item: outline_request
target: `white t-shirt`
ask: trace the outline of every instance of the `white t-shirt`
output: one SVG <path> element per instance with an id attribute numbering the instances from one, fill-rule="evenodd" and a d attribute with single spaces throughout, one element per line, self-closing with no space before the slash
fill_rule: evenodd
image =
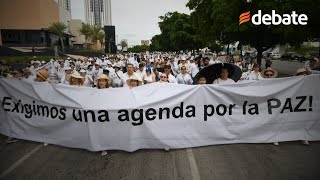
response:
<path id="1" fill-rule="evenodd" d="M 140 77 L 144 77 L 146 75 L 146 71 L 145 70 L 141 71 L 138 69 L 135 73 L 139 75 Z"/>
<path id="2" fill-rule="evenodd" d="M 118 85 L 119 86 L 123 85 L 122 84 L 121 76 L 122 78 L 123 74 L 123 73 L 120 69 L 118 72 L 114 72 L 110 77 L 113 79 L 113 83 Z"/>
<path id="3" fill-rule="evenodd" d="M 186 84 L 190 85 L 194 82 L 193 81 L 190 75 L 189 74 L 185 74 L 184 77 L 181 73 L 177 75 L 176 79 L 179 85 L 180 84 Z"/>
<path id="4" fill-rule="evenodd" d="M 195 77 L 198 72 L 199 72 L 199 68 L 197 64 L 193 63 L 191 63 L 190 66 L 191 72 L 191 76 L 194 77 Z"/>
<path id="5" fill-rule="evenodd" d="M 92 81 L 94 80 L 90 77 L 92 76 L 86 75 L 85 80 L 83 84 L 83 86 L 88 87 L 92 87 L 91 81 Z"/>
<path id="6" fill-rule="evenodd" d="M 168 79 L 169 83 L 177 83 L 176 78 L 171 74 L 170 73 Z"/>
<path id="7" fill-rule="evenodd" d="M 264 78 L 262 77 L 260 72 L 256 73 L 257 72 L 252 71 L 248 77 L 247 81 L 248 80 L 261 80 Z"/>
<path id="8" fill-rule="evenodd" d="M 232 79 L 228 78 L 227 80 L 222 80 L 221 78 L 217 78 L 219 79 L 214 80 L 213 84 L 221 84 L 219 85 L 224 84 L 235 84 L 235 81 Z"/>

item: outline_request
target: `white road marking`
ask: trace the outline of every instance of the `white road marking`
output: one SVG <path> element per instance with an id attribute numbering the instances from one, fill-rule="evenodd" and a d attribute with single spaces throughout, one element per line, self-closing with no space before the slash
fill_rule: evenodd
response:
<path id="1" fill-rule="evenodd" d="M 26 154 L 17 161 L 6 170 L 5 171 L 1 173 L 0 178 L 1 179 L 3 178 L 11 172 L 26 160 L 32 155 L 36 152 L 43 147 L 43 144 L 41 144 L 39 145 L 31 151 Z"/>
<path id="2" fill-rule="evenodd" d="M 194 156 L 192 149 L 193 148 L 189 148 L 185 151 L 187 151 L 187 154 L 190 165 L 192 177 L 193 180 L 199 180 L 201 179 L 200 176 L 196 162 Z"/>

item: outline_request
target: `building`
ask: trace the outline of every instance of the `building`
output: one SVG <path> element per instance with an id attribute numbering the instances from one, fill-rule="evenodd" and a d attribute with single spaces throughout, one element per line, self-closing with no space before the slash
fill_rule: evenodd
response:
<path id="1" fill-rule="evenodd" d="M 90 24 L 91 25 L 96 25 L 101 27 L 108 26 L 112 25 L 111 5 L 111 0 L 85 0 L 85 13 L 86 23 Z"/>
<path id="2" fill-rule="evenodd" d="M 79 30 L 82 26 L 83 21 L 76 19 L 72 19 L 70 23 L 70 33 L 74 36 L 71 39 L 71 43 L 74 48 L 83 48 L 86 42 L 85 41 L 85 36 L 80 34 Z"/>
<path id="3" fill-rule="evenodd" d="M 1 0 L 0 13 L 0 30 L 1 38 L 0 45 L 11 46 L 34 46 L 49 47 L 59 43 L 59 39 L 58 36 L 49 32 L 48 29 L 52 23 L 57 22 L 64 22 L 68 27 L 71 20 L 70 0 L 12 0 L 8 1 L 4 0 Z M 64 38 L 64 42 L 67 47 L 69 45 L 70 33 L 66 32 Z"/>
<path id="4" fill-rule="evenodd" d="M 148 40 L 141 40 L 141 45 L 145 45 L 148 46 L 150 45 L 150 41 Z"/>

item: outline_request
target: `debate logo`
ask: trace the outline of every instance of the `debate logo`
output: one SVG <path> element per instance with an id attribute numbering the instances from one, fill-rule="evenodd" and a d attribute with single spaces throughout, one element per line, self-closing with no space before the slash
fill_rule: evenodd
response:
<path id="1" fill-rule="evenodd" d="M 250 21 L 250 11 L 243 13 L 239 16 L 239 25 L 246 22 Z"/>
<path id="2" fill-rule="evenodd" d="M 258 13 L 253 15 L 251 19 L 250 15 L 250 11 L 243 13 L 239 16 L 239 25 L 240 25 L 251 20 L 251 22 L 255 25 L 262 25 L 260 24 L 269 25 L 281 25 L 279 24 L 288 25 L 292 25 L 290 24 L 297 25 L 307 25 L 308 17 L 306 14 L 298 14 L 294 11 L 293 10 L 291 14 L 283 14 L 282 16 L 278 14 L 277 14 L 275 10 L 272 10 L 271 16 L 270 14 L 262 14 L 262 10 L 258 10 Z"/>

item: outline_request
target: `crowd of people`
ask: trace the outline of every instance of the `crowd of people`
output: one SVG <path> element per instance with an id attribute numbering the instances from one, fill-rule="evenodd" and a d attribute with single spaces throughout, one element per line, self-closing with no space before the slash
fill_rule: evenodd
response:
<path id="1" fill-rule="evenodd" d="M 203 69 L 213 64 L 222 63 L 229 63 L 233 64 L 241 69 L 242 73 L 240 81 L 249 80 L 260 80 L 266 78 L 277 78 L 278 72 L 271 68 L 272 62 L 266 61 L 266 69 L 262 71 L 254 58 L 247 56 L 234 58 L 232 55 L 226 57 L 213 55 L 211 58 L 202 56 L 194 56 L 190 54 L 162 53 L 154 53 L 152 54 L 142 53 L 140 54 L 121 54 L 114 56 L 89 57 L 82 59 L 73 59 L 69 57 L 65 59 L 52 59 L 48 62 L 40 62 L 37 57 L 33 57 L 33 61 L 27 63 L 25 69 L 14 69 L 4 61 L 0 61 L 0 78 L 4 77 L 37 82 L 44 82 L 56 84 L 61 84 L 80 87 L 90 87 L 100 89 L 125 87 L 132 88 L 152 83 L 172 83 L 189 85 L 196 84 L 204 85 L 208 83 L 207 77 L 201 75 L 197 77 L 197 82 L 194 82 L 195 76 Z M 295 75 L 309 75 L 312 70 L 319 70 L 320 67 L 319 60 L 316 56 L 315 58 L 306 62 L 304 67 L 298 69 Z M 233 84 L 237 82 L 233 79 L 229 78 L 230 73 L 228 68 L 223 68 L 218 72 L 219 76 L 213 82 L 213 84 Z M 18 139 L 8 138 L 7 143 L 15 142 Z M 101 155 L 106 155 L 107 151 L 103 151 Z M 303 141 L 303 144 L 308 144 L 308 141 Z M 279 145 L 276 141 L 274 144 Z"/>
<path id="2" fill-rule="evenodd" d="M 76 60 L 69 57 L 66 59 L 53 59 L 49 62 L 40 61 L 34 56 L 34 60 L 26 64 L 26 69 L 12 69 L 4 60 L 0 61 L 1 72 L 0 77 L 10 77 L 14 78 L 40 82 L 59 83 L 73 86 L 103 88 L 134 87 L 157 82 L 164 83 L 174 83 L 190 85 L 193 84 L 207 84 L 205 77 L 198 77 L 198 82 L 193 82 L 195 77 L 200 70 L 212 64 L 228 62 L 240 68 L 243 73 L 240 80 L 260 80 L 266 78 L 273 78 L 277 77 L 278 72 L 271 68 L 271 63 L 267 63 L 264 71 L 260 72 L 260 68 L 255 59 L 248 56 L 233 58 L 233 56 L 223 57 L 214 56 L 210 58 L 209 57 L 195 56 L 188 54 L 160 53 L 150 54 L 140 53 L 142 54 L 122 54 L 115 56 L 106 56 L 80 59 Z M 232 79 L 228 78 L 229 74 L 228 69 L 221 69 L 219 78 L 214 81 L 213 84 L 228 84 L 237 83 Z M 305 69 L 307 71 L 318 69 L 320 67 L 315 58 L 313 60 L 306 62 Z M 106 85 L 100 87 L 99 83 L 105 83 Z"/>

